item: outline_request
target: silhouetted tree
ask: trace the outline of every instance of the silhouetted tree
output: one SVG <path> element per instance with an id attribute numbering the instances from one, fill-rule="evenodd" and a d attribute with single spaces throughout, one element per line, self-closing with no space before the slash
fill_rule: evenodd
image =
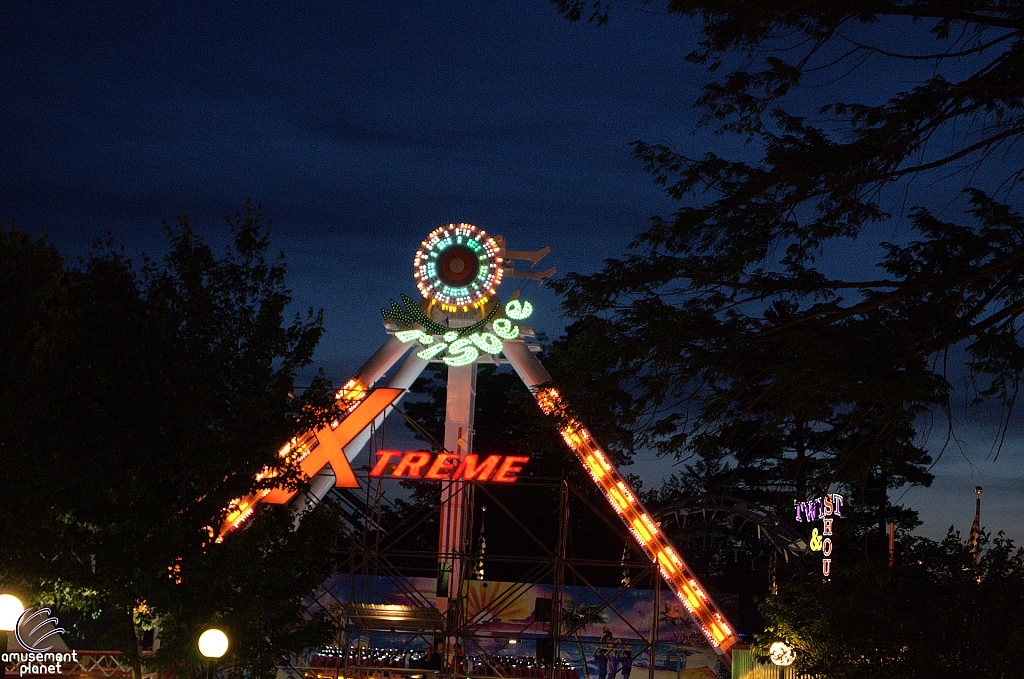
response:
<path id="1" fill-rule="evenodd" d="M 906 483 L 928 484 L 930 460 L 915 437 L 920 418 L 950 408 L 950 376 L 970 374 L 978 399 L 1013 409 L 1024 359 L 1019 332 L 1024 303 L 1024 219 L 1007 202 L 1023 167 L 1011 149 L 1024 133 L 1024 16 L 1016 4 L 905 1 L 877 4 L 847 2 L 727 4 L 705 0 L 652 0 L 641 3 L 696 23 L 703 36 L 687 59 L 707 67 L 710 79 L 695 102 L 705 124 L 734 151 L 685 152 L 667 143 L 633 142 L 634 155 L 681 207 L 637 237 L 628 253 L 591 275 L 570 274 L 560 282 L 566 311 L 576 319 L 603 319 L 605 353 L 619 359 L 613 368 L 650 421 L 645 442 L 679 458 L 704 457 L 709 482 L 760 493 L 766 485 L 800 497 L 836 483 L 847 487 L 857 505 L 876 507 L 869 520 L 879 526 L 892 517 L 913 524 L 913 515 L 889 506 L 885 490 Z M 610 20 L 608 3 L 598 0 L 552 0 L 568 19 Z M 933 211 L 962 205 L 965 217 L 947 222 Z M 867 261 L 877 264 L 878 275 L 861 274 Z M 899 234 L 901 214 L 909 215 L 907 234 Z M 894 234 L 890 243 L 878 236 L 882 227 Z"/>
<path id="2" fill-rule="evenodd" d="M 230 502 L 267 483 L 255 480 L 261 470 L 272 467 L 293 483 L 301 482 L 276 453 L 289 439 L 332 414 L 332 389 L 320 378 L 309 389 L 295 396 L 295 372 L 307 365 L 322 331 L 319 313 L 286 321 L 290 296 L 284 285 L 285 264 L 268 256 L 269 235 L 256 209 L 229 220 L 232 243 L 221 257 L 197 237 L 184 218 L 167 230 L 169 251 L 161 261 L 146 260 L 138 269 L 108 242 L 73 267 L 45 242 L 5 228 L 0 233 L 0 484 L 4 489 L 0 513 L 6 536 L 0 547 L 0 575 L 9 588 L 18 584 L 32 600 L 116 618 L 116 642 L 140 670 L 136 623 L 159 624 L 162 643 L 156 663 L 203 671 L 194 643 L 203 627 L 215 623 L 228 629 L 237 670 L 271 674 L 282 659 L 330 633 L 325 620 L 304 618 L 302 601 L 331 571 L 335 515 L 328 503 L 311 513 L 296 532 L 288 510 L 261 509 L 247 527 L 217 545 L 213 539 Z"/>
<path id="3" fill-rule="evenodd" d="M 823 584 L 818 576 L 784 586 L 782 601 L 766 601 L 761 608 L 770 624 L 756 645 L 763 652 L 772 641 L 784 640 L 796 649 L 796 670 L 802 675 L 839 679 L 916 678 L 940 679 L 966 676 L 984 678 L 1019 676 L 1018 660 L 1024 641 L 1012 621 L 1024 614 L 1024 553 L 1001 535 L 989 542 L 987 551 L 976 567 L 973 553 L 953 531 L 941 542 L 917 539 L 907 554 L 891 569 L 881 562 L 844 565 L 834 572 L 830 582 Z"/>

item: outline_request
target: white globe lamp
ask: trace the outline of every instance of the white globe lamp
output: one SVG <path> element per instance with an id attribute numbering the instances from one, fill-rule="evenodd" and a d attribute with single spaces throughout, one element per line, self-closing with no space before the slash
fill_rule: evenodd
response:
<path id="1" fill-rule="evenodd" d="M 219 629 L 211 628 L 203 632 L 198 641 L 198 646 L 201 654 L 205 657 L 211 659 L 217 659 L 222 657 L 227 651 L 229 644 L 228 639 L 225 633 Z"/>
<path id="2" fill-rule="evenodd" d="M 772 663 L 779 667 L 779 678 L 782 679 L 785 672 L 785 667 L 792 665 L 795 660 L 796 654 L 793 647 L 781 641 L 776 641 L 771 644 L 769 648 L 769 657 Z"/>
<path id="3" fill-rule="evenodd" d="M 16 597 L 10 594 L 0 594 L 0 653 L 6 653 L 9 645 L 8 638 L 8 633 L 16 630 L 21 617 L 24 612 L 24 607 L 21 601 Z M 0 665 L 0 669 L 6 666 Z"/>
<path id="4" fill-rule="evenodd" d="M 10 594 L 0 594 L 0 632 L 10 632 L 15 631 L 19 619 L 24 612 L 24 607 L 21 601 L 16 597 Z"/>

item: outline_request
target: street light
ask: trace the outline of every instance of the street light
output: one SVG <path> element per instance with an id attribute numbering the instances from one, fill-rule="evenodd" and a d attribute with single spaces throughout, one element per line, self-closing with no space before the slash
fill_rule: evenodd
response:
<path id="1" fill-rule="evenodd" d="M 198 644 L 200 652 L 204 657 L 211 659 L 217 659 L 223 656 L 227 651 L 229 644 L 228 639 L 225 633 L 219 629 L 211 628 L 203 632 L 199 639 Z"/>
<path id="2" fill-rule="evenodd" d="M 17 597 L 10 594 L 0 594 L 0 641 L 1 651 L 6 652 L 7 648 L 7 633 L 16 630 L 20 618 L 24 611 L 24 607 L 21 601 Z"/>
<path id="3" fill-rule="evenodd" d="M 771 644 L 769 648 L 769 656 L 772 663 L 779 667 L 779 679 L 783 679 L 785 671 L 785 667 L 792 665 L 794 663 L 796 655 L 794 649 L 783 641 L 776 641 Z"/>
<path id="4" fill-rule="evenodd" d="M 228 638 L 224 632 L 214 627 L 203 632 L 199 638 L 198 645 L 201 654 L 208 659 L 208 677 L 209 679 L 211 666 L 226 653 L 229 645 Z"/>

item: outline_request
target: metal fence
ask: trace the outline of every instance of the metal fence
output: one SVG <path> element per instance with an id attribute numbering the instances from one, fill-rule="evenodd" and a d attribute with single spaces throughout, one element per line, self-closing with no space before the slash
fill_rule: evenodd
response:
<path id="1" fill-rule="evenodd" d="M 770 663 L 764 663 L 758 662 L 751 651 L 746 649 L 738 649 L 733 652 L 732 663 L 732 679 L 798 679 L 794 666 L 780 667 Z"/>

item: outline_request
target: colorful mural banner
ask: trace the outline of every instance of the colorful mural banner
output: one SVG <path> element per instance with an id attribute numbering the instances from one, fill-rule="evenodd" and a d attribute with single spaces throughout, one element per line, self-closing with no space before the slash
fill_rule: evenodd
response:
<path id="1" fill-rule="evenodd" d="M 561 640 L 559 653 L 564 661 L 581 670 L 585 659 L 590 679 L 631 679 L 648 676 L 649 660 L 647 651 L 654 617 L 655 592 L 645 589 L 592 588 L 584 586 L 565 586 L 562 595 L 562 610 L 597 609 L 599 620 L 578 629 Z M 467 655 L 535 657 L 538 640 L 550 639 L 552 585 L 472 580 L 466 583 L 468 596 L 466 618 L 473 635 Z M 655 679 L 705 679 L 717 677 L 718 658 L 684 608 L 668 589 L 660 590 Z M 399 581 L 382 577 L 340 575 L 327 582 L 316 599 L 327 610 L 341 602 L 433 606 L 436 581 L 432 578 L 410 578 Z M 410 634 L 374 632 L 356 642 L 363 647 L 421 649 L 428 645 L 428 639 L 412 639 Z M 735 606 L 735 595 L 711 595 L 726 612 Z"/>

